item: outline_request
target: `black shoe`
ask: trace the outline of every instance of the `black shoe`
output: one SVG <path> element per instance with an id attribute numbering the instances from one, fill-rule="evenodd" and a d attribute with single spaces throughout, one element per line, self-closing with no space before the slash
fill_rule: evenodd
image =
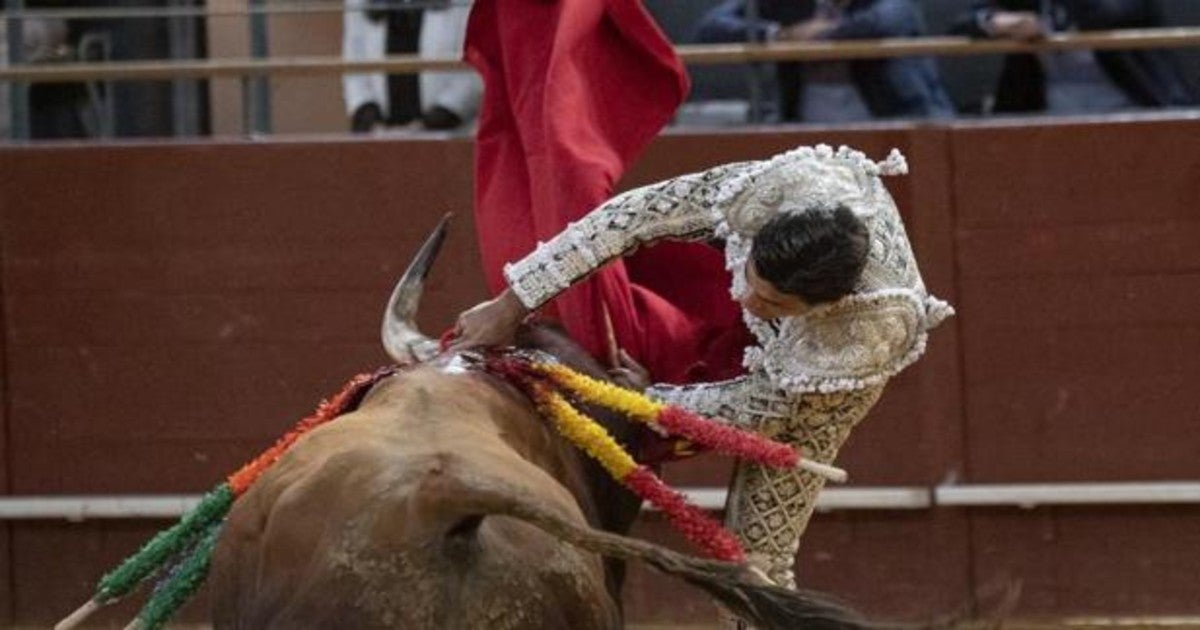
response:
<path id="1" fill-rule="evenodd" d="M 425 111 L 422 117 L 422 122 L 425 129 L 430 130 L 449 130 L 457 128 L 462 125 L 463 121 L 459 115 L 452 111 L 439 105 L 436 105 Z"/>
<path id="2" fill-rule="evenodd" d="M 375 127 L 384 124 L 384 119 L 381 108 L 375 103 L 367 103 L 357 108 L 354 113 L 351 119 L 351 131 L 354 133 L 366 133 L 372 131 Z"/>

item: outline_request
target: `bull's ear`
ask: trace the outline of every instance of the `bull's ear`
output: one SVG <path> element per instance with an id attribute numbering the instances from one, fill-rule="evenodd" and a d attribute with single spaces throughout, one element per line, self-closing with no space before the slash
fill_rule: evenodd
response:
<path id="1" fill-rule="evenodd" d="M 446 213 L 418 251 L 397 284 L 386 307 L 381 330 L 384 349 L 391 358 L 401 364 L 423 361 L 431 358 L 438 353 L 438 342 L 418 331 L 415 321 L 426 278 L 443 244 L 452 214 Z"/>

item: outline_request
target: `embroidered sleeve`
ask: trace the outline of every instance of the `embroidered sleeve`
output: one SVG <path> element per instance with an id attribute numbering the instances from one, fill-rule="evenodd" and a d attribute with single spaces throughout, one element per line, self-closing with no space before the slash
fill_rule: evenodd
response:
<path id="1" fill-rule="evenodd" d="M 682 386 L 656 385 L 646 390 L 649 396 L 661 402 L 678 405 L 707 417 L 793 443 L 798 441 L 791 433 L 797 432 L 818 433 L 818 429 L 826 424 L 847 422 L 856 423 L 870 410 L 883 390 L 883 383 L 855 390 L 819 393 L 815 392 L 804 393 L 787 391 L 773 385 L 764 373 L 756 372 L 730 381 Z"/>
<path id="2" fill-rule="evenodd" d="M 631 252 L 639 246 L 663 239 L 698 241 L 711 238 L 715 228 L 712 210 L 716 189 L 715 183 L 729 166 L 680 177 L 628 191 L 606 202 L 548 242 L 540 244 L 533 252 L 519 261 L 505 266 L 504 273 L 510 287 L 527 308 L 536 309 L 581 279 L 613 259 Z"/>
<path id="3" fill-rule="evenodd" d="M 736 420 L 728 415 L 735 406 L 730 403 L 745 396 L 750 376 L 744 376 L 732 380 L 709 383 L 685 385 L 655 384 L 646 390 L 646 394 L 653 399 L 666 404 L 676 405 L 704 416 L 728 421 L 733 424 L 739 424 Z"/>
<path id="4" fill-rule="evenodd" d="M 656 385 L 646 390 L 649 396 L 661 402 L 678 405 L 701 415 L 742 428 L 758 430 L 767 422 L 786 422 L 791 418 L 802 395 L 787 392 L 772 385 L 765 373 L 753 372 L 744 376 L 726 381 L 679 386 L 665 385 Z"/>

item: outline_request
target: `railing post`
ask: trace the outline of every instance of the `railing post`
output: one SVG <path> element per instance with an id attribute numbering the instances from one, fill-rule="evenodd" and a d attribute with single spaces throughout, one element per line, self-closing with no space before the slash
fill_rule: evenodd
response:
<path id="1" fill-rule="evenodd" d="M 173 135 L 178 136 L 194 136 L 199 134 L 199 114 L 198 110 L 199 94 L 199 81 L 188 79 L 177 79 L 172 81 L 172 95 L 171 102 Z M 183 15 L 168 18 L 169 51 L 172 59 L 195 59 L 197 47 L 196 17 Z M 192 0 L 171 0 L 171 6 L 185 8 L 192 6 Z"/>
<path id="2" fill-rule="evenodd" d="M 29 100 L 29 84 L 19 81 L 12 81 L 8 87 L 10 104 L 10 137 L 14 140 L 26 140 L 31 138 Z M 5 8 L 8 14 L 7 25 L 8 63 L 14 66 L 22 64 L 24 56 L 24 42 L 22 18 L 17 16 L 24 10 L 24 0 L 5 0 Z"/>
<path id="3" fill-rule="evenodd" d="M 257 134 L 271 134 L 271 110 L 270 79 L 269 75 L 247 77 L 243 90 L 248 101 L 246 105 L 249 114 L 250 132 Z M 250 50 L 252 58 L 261 59 L 269 57 L 268 25 L 265 0 L 249 0 L 250 16 Z"/>
<path id="4" fill-rule="evenodd" d="M 747 118 L 749 123 L 762 123 L 765 119 L 765 112 L 762 95 L 761 74 L 763 63 L 751 61 L 748 65 L 747 79 L 748 91 L 748 103 Z M 758 0 L 747 0 L 746 7 L 746 16 L 748 23 L 753 24 L 757 23 L 760 16 L 758 4 Z M 755 31 L 752 27 L 747 33 L 747 40 L 762 43 L 763 40 L 754 36 Z"/>

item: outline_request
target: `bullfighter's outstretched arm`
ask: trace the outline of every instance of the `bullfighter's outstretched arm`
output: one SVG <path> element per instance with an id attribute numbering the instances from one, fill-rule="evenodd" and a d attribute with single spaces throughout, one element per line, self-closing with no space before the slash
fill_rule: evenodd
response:
<path id="1" fill-rule="evenodd" d="M 802 394 L 790 393 L 773 386 L 766 375 L 760 372 L 753 372 L 730 380 L 682 385 L 664 384 L 654 384 L 645 390 L 648 396 L 662 403 L 677 405 L 699 414 L 743 428 L 756 428 L 765 421 L 786 419 Z"/>
<path id="2" fill-rule="evenodd" d="M 677 405 L 702 415 L 744 428 L 758 430 L 779 422 L 791 422 L 807 414 L 810 408 L 827 406 L 818 402 L 827 399 L 843 400 L 849 396 L 842 391 L 830 394 L 789 392 L 772 385 L 766 374 L 755 371 L 734 379 L 716 382 L 684 385 L 656 384 L 646 389 L 646 394 L 659 402 Z M 871 401 L 860 411 L 864 415 L 875 397 L 866 397 Z"/>
<path id="3" fill-rule="evenodd" d="M 648 396 L 662 403 L 676 405 L 702 415 L 727 422 L 744 428 L 749 424 L 747 419 L 739 417 L 732 402 L 743 399 L 766 384 L 759 382 L 760 375 L 746 375 L 734 379 L 709 383 L 701 383 L 685 385 L 657 384 L 651 386 L 645 391 Z"/>
<path id="4" fill-rule="evenodd" d="M 607 201 L 522 259 L 505 267 L 504 274 L 511 289 L 527 309 L 535 310 L 575 283 L 614 259 L 632 252 L 639 246 L 666 239 L 688 241 L 706 240 L 713 236 L 716 220 L 712 208 L 712 197 L 717 194 L 715 182 L 737 165 L 724 165 L 703 172 L 685 175 L 625 192 Z"/>

